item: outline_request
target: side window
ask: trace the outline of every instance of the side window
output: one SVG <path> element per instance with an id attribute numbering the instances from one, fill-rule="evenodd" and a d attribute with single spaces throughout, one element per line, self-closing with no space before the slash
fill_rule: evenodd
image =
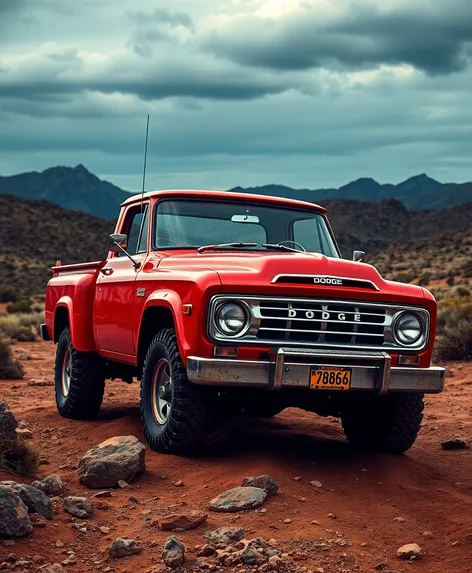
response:
<path id="1" fill-rule="evenodd" d="M 130 255 L 134 255 L 141 252 L 146 252 L 147 248 L 148 222 L 148 206 L 146 205 L 144 212 L 141 212 L 141 207 L 131 210 L 128 214 L 123 227 L 122 231 L 128 235 L 128 246 L 127 250 Z M 119 257 L 127 256 L 122 252 L 118 253 Z"/>

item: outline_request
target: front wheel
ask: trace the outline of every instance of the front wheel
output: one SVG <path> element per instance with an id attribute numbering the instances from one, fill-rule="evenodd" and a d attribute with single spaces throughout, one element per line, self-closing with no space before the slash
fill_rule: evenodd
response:
<path id="1" fill-rule="evenodd" d="M 183 453 L 194 452 L 203 446 L 209 433 L 213 411 L 213 396 L 210 389 L 195 386 L 188 380 L 185 367 L 180 356 L 175 331 L 170 328 L 159 332 L 150 344 L 145 360 L 141 385 L 141 397 L 140 401 L 141 419 L 146 440 L 152 450 L 162 453 Z"/>
<path id="2" fill-rule="evenodd" d="M 69 328 L 65 328 L 59 338 L 56 350 L 55 377 L 55 391 L 57 408 L 62 417 L 77 419 L 90 419 L 98 416 L 103 398 L 105 383 L 105 369 L 103 359 L 97 354 L 93 352 L 82 352 L 75 349 L 72 344 L 70 336 Z"/>
<path id="3" fill-rule="evenodd" d="M 386 396 L 374 396 L 358 395 L 343 406 L 341 416 L 344 432 L 349 442 L 355 446 L 360 448 L 387 452 L 395 454 L 402 454 L 414 444 L 420 429 L 423 416 L 424 403 L 422 394 L 391 394 Z"/>

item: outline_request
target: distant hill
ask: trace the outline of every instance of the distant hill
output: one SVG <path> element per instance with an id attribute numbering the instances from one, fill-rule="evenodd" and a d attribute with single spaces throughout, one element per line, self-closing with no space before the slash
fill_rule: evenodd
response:
<path id="1" fill-rule="evenodd" d="M 114 221 L 102 219 L 89 214 L 67 210 L 45 201 L 33 201 L 10 196 L 0 195 L 0 286 L 13 286 L 20 292 L 26 294 L 35 294 L 43 292 L 51 275 L 50 268 L 59 258 L 64 264 L 104 259 L 107 253 L 108 235 L 114 231 Z"/>
<path id="2" fill-rule="evenodd" d="M 131 195 L 109 182 L 101 180 L 90 172 L 81 164 L 73 168 L 61 166 L 50 168 L 40 173 L 36 172 L 24 173 L 7 177 L 0 177 L 0 194 L 7 194 L 28 199 L 45 200 L 59 205 L 67 209 L 89 213 L 105 218 L 112 218 L 117 217 L 121 203 Z"/>
<path id="3" fill-rule="evenodd" d="M 330 220 L 345 258 L 351 258 L 352 249 L 362 249 L 367 251 L 368 259 L 392 275 L 409 268 L 420 270 L 422 251 L 429 251 L 424 260 L 432 266 L 443 265 L 449 269 L 456 259 L 470 256 L 459 239 L 472 237 L 472 203 L 441 211 L 408 211 L 400 201 L 389 199 L 374 203 L 346 200 L 324 201 L 324 205 L 328 208 Z M 68 210 L 44 201 L 35 201 L 0 194 L 0 286 L 13 286 L 24 294 L 42 293 L 51 274 L 49 269 L 59 258 L 63 264 L 98 260 L 106 256 L 108 235 L 114 230 L 114 220 L 99 218 L 89 214 Z M 441 254 L 441 258 L 436 257 L 436 250 L 444 242 L 457 247 Z M 383 254 L 387 248 L 388 256 Z M 448 240 L 449 235 L 455 239 Z"/>
<path id="4" fill-rule="evenodd" d="M 318 203 L 342 199 L 376 202 L 386 199 L 396 199 L 409 209 L 444 209 L 467 203 L 472 201 L 472 182 L 459 184 L 453 183 L 441 183 L 422 173 L 398 184 L 380 184 L 372 178 L 362 178 L 336 189 L 294 189 L 280 185 L 270 185 L 249 188 L 235 187 L 234 191 L 293 198 Z M 82 165 L 74 167 L 59 166 L 50 168 L 40 173 L 32 172 L 5 177 L 0 177 L 0 194 L 7 194 L 34 200 L 46 200 L 68 209 L 90 213 L 103 218 L 115 218 L 118 214 L 120 205 L 130 194 L 109 182 L 101 180 Z"/>
<path id="5" fill-rule="evenodd" d="M 350 199 L 364 201 L 375 202 L 390 198 L 398 199 L 409 209 L 441 209 L 472 202 L 472 182 L 459 184 L 453 183 L 441 183 L 429 177 L 425 173 L 410 178 L 396 185 L 390 184 L 380 184 L 372 178 L 361 178 L 339 188 L 311 190 L 307 189 L 294 189 L 280 185 L 269 185 L 249 188 L 235 187 L 232 191 L 293 198 L 317 203 L 328 200 L 341 199 Z"/>

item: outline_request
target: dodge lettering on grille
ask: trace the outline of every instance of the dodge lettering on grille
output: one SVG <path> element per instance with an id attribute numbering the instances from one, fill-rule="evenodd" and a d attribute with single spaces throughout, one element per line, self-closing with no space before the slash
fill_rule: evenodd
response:
<path id="1" fill-rule="evenodd" d="M 341 286 L 344 284 L 343 283 L 342 279 L 326 277 L 314 277 L 313 281 L 315 285 L 316 284 L 331 285 Z"/>
<path id="2" fill-rule="evenodd" d="M 320 320 L 320 316 L 315 315 L 317 311 L 310 310 L 306 311 L 298 311 L 292 308 L 291 307 L 288 311 L 289 318 L 297 318 L 301 317 L 308 320 Z M 321 320 L 326 321 L 331 319 L 334 317 L 335 320 L 344 321 L 346 320 L 346 313 L 342 312 L 338 313 L 332 313 L 323 310 L 321 313 Z M 355 322 L 361 322 L 361 314 L 356 313 L 351 316 Z"/>

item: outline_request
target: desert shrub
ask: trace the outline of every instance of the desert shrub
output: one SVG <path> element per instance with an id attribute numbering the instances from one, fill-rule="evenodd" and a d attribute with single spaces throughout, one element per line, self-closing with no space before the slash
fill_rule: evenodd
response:
<path id="1" fill-rule="evenodd" d="M 460 299 L 449 299 L 439 305 L 437 325 L 437 336 L 435 348 L 435 358 L 440 361 L 457 360 L 463 361 L 472 360 L 472 302 L 463 303 Z"/>
<path id="2" fill-rule="evenodd" d="M 28 299 L 22 299 L 8 305 L 7 308 L 7 312 L 11 314 L 18 313 L 31 313 L 32 309 L 32 301 Z"/>
<path id="3" fill-rule="evenodd" d="M 39 295 L 37 295 L 36 298 L 37 302 L 41 303 L 45 303 L 46 299 L 46 296 L 43 294 Z"/>
<path id="4" fill-rule="evenodd" d="M 10 342 L 8 340 L 0 338 L 0 379 L 20 379 L 23 377 L 24 371 L 23 367 L 18 361 L 14 360 L 12 355 Z"/>
<path id="5" fill-rule="evenodd" d="M 418 280 L 418 284 L 422 286 L 427 286 L 429 283 L 432 277 L 432 273 L 429 271 L 425 271 L 420 275 Z"/>
<path id="6" fill-rule="evenodd" d="M 4 316 L 0 316 L 0 337 L 7 338 L 23 342 L 34 341 L 38 340 L 38 327 L 43 321 L 43 313 L 31 313 L 27 314 L 12 314 Z"/>
<path id="7" fill-rule="evenodd" d="M 20 436 L 12 440 L 0 440 L 0 470 L 5 470 L 10 473 L 32 477 L 36 474 L 39 462 L 39 457 L 36 451 Z"/>
<path id="8" fill-rule="evenodd" d="M 393 275 L 392 280 L 395 281 L 406 283 L 410 283 L 415 277 L 415 273 L 411 272 L 407 272 L 403 273 L 397 273 Z"/>
<path id="9" fill-rule="evenodd" d="M 11 287 L 6 286 L 2 286 L 1 288 L 0 286 L 0 303 L 16 302 L 17 300 L 17 294 L 15 289 Z"/>
<path id="10" fill-rule="evenodd" d="M 471 291 L 463 286 L 458 286 L 455 291 L 457 296 L 462 297 L 470 297 L 471 293 Z"/>
<path id="11" fill-rule="evenodd" d="M 454 276 L 448 276 L 446 280 L 446 284 L 449 286 L 453 286 L 454 284 Z"/>

